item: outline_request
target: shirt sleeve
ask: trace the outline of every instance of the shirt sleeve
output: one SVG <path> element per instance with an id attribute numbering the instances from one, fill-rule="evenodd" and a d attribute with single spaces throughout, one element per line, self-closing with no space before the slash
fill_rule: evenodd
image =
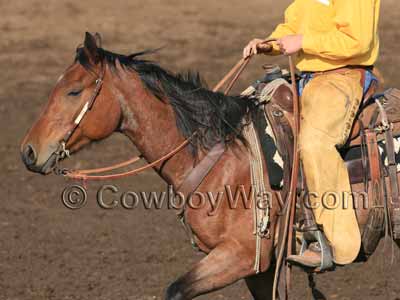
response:
<path id="1" fill-rule="evenodd" d="M 324 33 L 320 33 L 316 32 L 310 28 L 306 29 L 303 36 L 303 52 L 333 60 L 340 60 L 352 58 L 366 54 L 370 49 L 374 39 L 375 31 L 374 25 L 375 15 L 375 9 L 374 0 L 336 0 L 334 4 L 336 12 L 334 28 L 330 32 Z"/>
<path id="2" fill-rule="evenodd" d="M 278 39 L 288 35 L 292 35 L 297 33 L 298 31 L 298 18 L 296 18 L 297 13 L 299 8 L 298 0 L 296 0 L 286 9 L 285 14 L 285 18 L 284 23 L 279 24 L 268 38 L 269 39 L 273 38 L 274 39 Z M 280 51 L 279 47 L 274 42 L 273 45 L 273 50 L 270 54 L 274 55 L 275 54 L 281 54 Z"/>

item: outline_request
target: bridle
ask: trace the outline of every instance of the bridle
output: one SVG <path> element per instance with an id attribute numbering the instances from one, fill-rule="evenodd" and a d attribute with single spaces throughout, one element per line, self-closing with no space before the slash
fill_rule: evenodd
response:
<path id="1" fill-rule="evenodd" d="M 56 164 L 54 170 L 55 174 L 64 176 L 71 179 L 90 180 L 104 180 L 115 179 L 134 175 L 146 170 L 166 161 L 188 145 L 196 134 L 194 134 L 168 153 L 151 163 L 133 170 L 109 175 L 89 175 L 112 171 L 132 164 L 142 159 L 141 155 L 134 157 L 126 161 L 108 167 L 85 170 L 69 170 L 64 168 L 60 168 L 59 165 L 60 160 L 70 156 L 70 152 L 66 147 L 67 144 L 76 130 L 80 125 L 83 119 L 92 108 L 102 88 L 105 74 L 105 67 L 102 65 L 102 70 L 95 82 L 95 87 L 91 95 L 68 128 L 66 133 L 59 143 L 58 149 L 54 152 Z"/>

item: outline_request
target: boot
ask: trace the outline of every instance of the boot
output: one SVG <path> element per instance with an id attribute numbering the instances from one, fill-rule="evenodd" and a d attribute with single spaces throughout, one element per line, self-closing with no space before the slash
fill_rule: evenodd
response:
<path id="1" fill-rule="evenodd" d="M 322 231 L 318 230 L 312 231 L 304 232 L 303 237 L 302 247 L 299 255 L 292 255 L 287 257 L 287 263 L 295 265 L 305 268 L 314 268 L 318 272 L 323 272 L 334 268 L 332 250 L 328 241 L 324 235 Z"/>

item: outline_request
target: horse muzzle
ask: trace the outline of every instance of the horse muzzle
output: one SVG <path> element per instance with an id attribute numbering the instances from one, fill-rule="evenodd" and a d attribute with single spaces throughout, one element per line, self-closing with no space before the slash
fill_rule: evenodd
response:
<path id="1" fill-rule="evenodd" d="M 39 158 L 38 153 L 32 144 L 28 144 L 23 147 L 23 148 L 21 152 L 21 158 L 27 169 L 30 171 L 41 174 L 46 175 L 50 173 L 55 169 L 57 161 L 58 161 L 58 153 L 56 152 L 51 153 L 51 154 L 47 160 L 43 163 L 38 163 Z"/>

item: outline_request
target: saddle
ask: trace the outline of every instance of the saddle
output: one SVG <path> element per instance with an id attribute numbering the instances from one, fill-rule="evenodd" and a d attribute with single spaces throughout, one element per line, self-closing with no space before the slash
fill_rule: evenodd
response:
<path id="1" fill-rule="evenodd" d="M 367 223 L 364 227 L 362 236 L 363 254 L 367 257 L 374 252 L 386 228 L 385 220 L 392 220 L 394 240 L 400 238 L 400 210 L 399 189 L 397 179 L 397 166 L 394 142 L 394 136 L 400 136 L 400 89 L 390 89 L 381 94 L 375 94 L 378 87 L 376 82 L 370 86 L 363 99 L 356 115 L 348 141 L 339 150 L 347 165 L 351 184 L 364 183 L 364 188 L 373 202 L 373 208 L 369 210 Z M 282 173 L 283 183 L 281 193 L 282 199 L 286 199 L 290 182 L 293 154 L 293 127 L 294 123 L 292 90 L 288 83 L 289 77 L 275 69 L 263 79 L 253 86 L 253 91 L 258 98 L 265 101 L 264 110 L 266 118 L 272 129 L 277 149 L 283 161 L 283 169 Z M 312 212 L 301 204 L 302 212 L 301 218 L 305 226 L 315 227 Z M 298 194 L 301 195 L 307 188 L 301 171 L 299 175 Z M 270 92 L 267 98 L 262 95 L 266 88 Z M 382 160 L 381 153 L 386 153 L 386 159 Z M 267 161 L 271 153 L 265 156 Z M 389 190 L 385 183 L 389 181 Z M 275 182 L 271 177 L 269 182 Z M 264 147 L 264 154 L 268 147 Z M 272 84 L 273 88 L 268 89 Z"/>
<path id="2" fill-rule="evenodd" d="M 375 81 L 366 93 L 361 103 L 355 119 L 348 139 L 344 146 L 339 149 L 346 162 L 349 172 L 350 180 L 352 184 L 363 182 L 366 175 L 371 179 L 370 174 L 364 174 L 363 173 L 368 172 L 366 164 L 362 162 L 363 157 L 358 157 L 357 152 L 361 152 L 361 147 L 365 145 L 365 140 L 366 135 L 372 135 L 371 131 L 375 131 L 377 143 L 385 141 L 387 137 L 384 132 L 388 131 L 393 137 L 400 136 L 400 90 L 393 88 L 389 89 L 381 94 L 375 94 L 378 87 Z M 292 106 L 293 101 L 292 92 L 289 85 L 281 84 L 271 96 L 271 101 L 265 106 L 267 115 L 272 127 L 277 140 L 277 145 L 284 157 L 291 157 L 283 151 L 289 142 L 287 140 L 292 138 L 293 120 L 293 115 Z M 395 149 L 386 149 L 391 152 Z M 370 157 L 369 160 L 379 157 Z"/>

